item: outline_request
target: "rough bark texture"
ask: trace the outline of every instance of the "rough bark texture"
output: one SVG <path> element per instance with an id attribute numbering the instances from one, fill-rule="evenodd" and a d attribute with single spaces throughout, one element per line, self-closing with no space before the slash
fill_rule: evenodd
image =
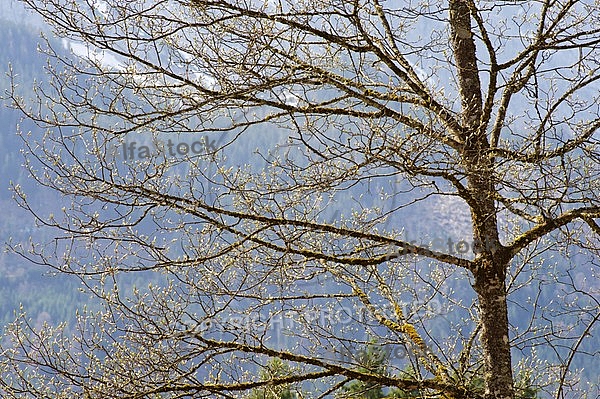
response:
<path id="1" fill-rule="evenodd" d="M 481 334 L 481 340 L 484 353 L 485 371 L 484 377 L 486 390 L 485 399 L 506 399 L 514 397 L 510 349 L 508 337 L 508 322 L 505 279 L 505 266 L 498 261 L 494 263 L 490 262 L 482 262 L 482 266 L 475 274 L 475 282 L 474 287 L 478 295 L 482 327 Z"/>
<path id="2" fill-rule="evenodd" d="M 508 319 L 505 282 L 507 263 L 500 254 L 501 245 L 499 241 L 494 198 L 494 158 L 488 155 L 489 143 L 485 130 L 481 128 L 482 106 L 481 84 L 477 64 L 475 44 L 473 38 L 469 7 L 467 1 L 450 1 L 451 38 L 455 57 L 457 74 L 463 114 L 463 137 L 464 143 L 462 157 L 467 176 L 468 186 L 471 198 L 470 205 L 473 223 L 474 242 L 479 243 L 477 267 L 472 270 L 475 278 L 474 288 L 478 295 L 482 323 L 481 340 L 484 353 L 486 399 L 510 399 L 514 398 L 510 350 L 508 336 Z"/>

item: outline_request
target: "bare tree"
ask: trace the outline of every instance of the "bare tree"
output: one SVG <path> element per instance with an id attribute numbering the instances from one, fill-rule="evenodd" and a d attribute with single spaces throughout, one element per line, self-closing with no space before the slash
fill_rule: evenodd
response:
<path id="1" fill-rule="evenodd" d="M 529 372 L 540 392 L 557 398 L 593 396 L 597 387 L 578 384 L 577 361 L 599 353 L 587 344 L 600 318 L 597 275 L 600 228 L 599 99 L 600 11 L 593 1 L 398 2 L 382 1 L 105 1 L 25 1 L 44 17 L 78 56 L 65 57 L 50 48 L 52 84 L 40 88 L 35 108 L 12 92 L 13 103 L 46 129 L 42 137 L 26 139 L 28 164 L 33 178 L 73 199 L 60 217 L 40 215 L 16 187 L 21 203 L 42 222 L 64 232 L 50 245 L 35 244 L 22 252 L 32 260 L 80 277 L 85 289 L 100 299 L 101 308 L 80 313 L 74 328 L 30 328 L 25 318 L 8 330 L 13 343 L 5 348 L 3 397 L 71 397 L 79 391 L 90 397 L 241 397 L 271 386 L 296 387 L 299 397 L 346 396 L 349 381 L 359 381 L 372 389 L 413 391 L 424 397 L 506 399 L 519 397 L 520 377 Z M 434 236 L 421 234 L 418 241 L 401 238 L 415 227 L 406 222 L 431 213 L 435 203 L 450 219 L 464 210 L 469 224 L 457 226 L 473 237 L 433 246 Z M 346 355 L 376 336 L 379 345 L 406 353 L 383 373 L 363 367 Z M 264 380 L 258 370 L 276 357 L 294 372 Z M 475 388 L 474 378 L 483 378 L 483 389 Z"/>

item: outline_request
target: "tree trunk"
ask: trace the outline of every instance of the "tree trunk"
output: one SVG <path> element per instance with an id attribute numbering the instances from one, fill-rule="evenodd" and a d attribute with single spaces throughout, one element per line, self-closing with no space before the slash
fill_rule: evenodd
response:
<path id="1" fill-rule="evenodd" d="M 511 358 L 508 334 L 508 319 L 505 280 L 505 265 L 485 264 L 475 273 L 475 282 L 474 287 L 478 296 L 482 328 L 480 337 L 483 349 L 485 369 L 484 377 L 486 393 L 485 399 L 510 399 L 514 398 Z"/>
<path id="2" fill-rule="evenodd" d="M 451 40 L 455 59 L 462 110 L 462 131 L 463 149 L 461 155 L 467 179 L 474 240 L 477 255 L 476 266 L 472 271 L 475 279 L 474 288 L 478 296 L 482 328 L 480 337 L 483 349 L 485 369 L 484 378 L 486 399 L 514 399 L 511 357 L 508 336 L 509 331 L 505 281 L 508 263 L 502 254 L 498 231 L 495 204 L 494 159 L 487 154 L 490 147 L 485 129 L 486 123 L 482 120 L 482 95 L 469 7 L 466 0 L 450 0 L 450 10 Z"/>

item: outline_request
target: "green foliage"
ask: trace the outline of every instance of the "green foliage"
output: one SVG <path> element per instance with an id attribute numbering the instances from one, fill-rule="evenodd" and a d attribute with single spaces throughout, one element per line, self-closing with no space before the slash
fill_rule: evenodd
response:
<path id="1" fill-rule="evenodd" d="M 359 365 L 358 369 L 361 371 L 379 375 L 386 375 L 389 362 L 389 354 L 372 339 L 371 342 L 363 349 L 358 350 L 356 354 L 353 358 Z M 343 396 L 349 398 L 374 399 L 383 398 L 385 395 L 381 386 L 375 383 L 359 381 L 353 381 L 344 387 L 346 394 Z"/>
<path id="2" fill-rule="evenodd" d="M 419 389 L 407 390 L 395 388 L 391 389 L 386 393 L 382 386 L 374 383 L 368 383 L 356 380 L 351 382 L 344 387 L 344 398 L 367 399 L 394 398 L 424 398 L 426 393 Z M 364 372 L 368 372 L 383 376 L 389 374 L 388 370 L 390 358 L 383 348 L 377 344 L 375 340 L 371 340 L 369 344 L 363 349 L 358 350 L 354 360 L 359 364 L 357 370 Z M 531 376 L 530 372 L 521 372 L 515 379 L 515 399 L 539 399 L 538 395 L 539 391 L 532 382 Z M 468 391 L 478 395 L 484 395 L 484 379 L 480 376 L 469 376 L 467 385 Z M 418 380 L 418 373 L 410 366 L 403 371 L 403 375 L 411 379 Z"/>
<path id="3" fill-rule="evenodd" d="M 395 388 L 392 389 L 387 397 L 392 398 L 423 398 L 425 393 L 421 389 L 406 390 Z M 411 365 L 403 371 L 403 376 L 406 378 L 410 378 L 418 381 L 417 375 L 418 375 L 415 369 Z"/>
<path id="4" fill-rule="evenodd" d="M 296 399 L 297 395 L 293 392 L 290 384 L 281 384 L 279 385 L 272 385 L 265 388 L 259 388 L 253 389 L 248 398 L 251 399 Z M 278 358 L 274 358 L 269 361 L 265 367 L 260 370 L 260 378 L 262 381 L 285 377 L 292 375 L 293 371 L 289 365 Z"/>
<path id="5" fill-rule="evenodd" d="M 540 390 L 534 387 L 530 378 L 520 374 L 515 380 L 515 399 L 539 399 L 538 392 Z M 480 395 L 484 395 L 484 381 L 482 377 L 475 377 L 470 380 L 469 387 L 469 391 Z"/>
<path id="6" fill-rule="evenodd" d="M 540 390 L 536 388 L 532 381 L 529 370 L 528 372 L 522 372 L 517 376 L 515 386 L 515 395 L 516 399 L 539 399 L 538 394 Z"/>

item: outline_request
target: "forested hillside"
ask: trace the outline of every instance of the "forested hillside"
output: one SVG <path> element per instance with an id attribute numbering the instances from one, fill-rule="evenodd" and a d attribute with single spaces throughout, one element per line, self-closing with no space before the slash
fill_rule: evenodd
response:
<path id="1" fill-rule="evenodd" d="M 0 111 L 0 205 L 3 213 L 0 219 L 0 242 L 15 245 L 21 244 L 26 247 L 29 242 L 49 242 L 52 238 L 48 230 L 36 225 L 30 214 L 17 206 L 9 189 L 11 185 L 20 185 L 36 203 L 41 205 L 49 212 L 62 202 L 58 194 L 37 185 L 22 166 L 24 161 L 21 152 L 24 148 L 23 139 L 17 135 L 18 128 L 24 133 L 41 130 L 29 120 L 23 120 L 20 111 L 8 107 L 8 101 L 3 101 Z M 43 268 L 9 251 L 0 253 L 0 322 L 2 326 L 15 319 L 15 315 L 22 310 L 27 313 L 35 325 L 40 325 L 45 321 L 56 323 L 73 319 L 74 311 L 80 304 L 82 298 L 77 291 L 78 286 L 73 279 L 51 276 L 51 271 Z M 14 73 L 14 83 L 20 95 L 27 97 L 32 95 L 33 80 L 47 80 L 45 73 L 46 56 L 38 52 L 38 44 L 41 40 L 39 30 L 33 25 L 5 19 L 0 19 L 0 69 L 2 73 L 0 80 L 0 91 L 4 97 L 11 88 L 11 81 L 7 76 L 10 68 Z M 14 17 L 28 15 L 16 7 L 13 14 L 4 14 L 3 17 Z M 4 8 L 2 12 L 11 10 L 10 6 Z"/>
<path id="2" fill-rule="evenodd" d="M 306 239 L 310 244 L 323 249 L 326 245 L 321 244 L 323 232 L 334 233 L 352 228 L 364 229 L 365 237 L 387 231 L 397 232 L 397 238 L 429 250 L 442 252 L 471 261 L 476 257 L 470 213 L 466 203 L 451 195 L 445 195 L 443 186 L 436 186 L 437 175 L 423 177 L 420 181 L 410 180 L 413 176 L 395 174 L 391 166 L 383 166 L 371 175 L 358 175 L 352 180 L 335 183 L 326 181 L 330 176 L 351 174 L 345 163 L 362 165 L 363 159 L 355 159 L 342 152 L 339 165 L 335 162 L 325 168 L 332 175 L 314 176 L 315 182 L 311 187 L 328 187 L 321 195 L 305 196 L 297 194 L 300 199 L 294 198 L 285 190 L 273 190 L 270 197 L 260 194 L 260 185 L 267 182 L 275 187 L 283 182 L 290 183 L 296 175 L 286 181 L 282 175 L 272 176 L 268 173 L 279 166 L 283 171 L 304 172 L 302 163 L 321 159 L 310 152 L 317 148 L 323 153 L 331 151 L 330 142 L 315 140 L 321 132 L 306 141 L 312 145 L 317 141 L 315 148 L 299 149 L 299 138 L 294 142 L 281 126 L 271 122 L 266 110 L 256 107 L 247 116 L 241 112 L 230 120 L 234 125 L 239 123 L 244 134 L 237 134 L 234 130 L 216 135 L 211 129 L 218 130 L 227 125 L 230 109 L 214 119 L 198 122 L 199 127 L 207 123 L 209 133 L 199 133 L 190 126 L 203 116 L 194 115 L 184 118 L 170 127 L 174 131 L 161 131 L 159 126 L 150 132 L 142 129 L 113 138 L 108 135 L 100 152 L 86 145 L 97 138 L 84 129 L 73 145 L 74 153 L 81 155 L 82 165 L 95 165 L 109 175 L 115 171 L 121 172 L 139 183 L 138 194 L 153 185 L 154 174 L 164 173 L 163 190 L 169 194 L 183 192 L 182 197 L 198 195 L 210 211 L 220 206 L 238 209 L 253 201 L 260 205 L 248 212 L 249 225 L 263 221 L 257 214 L 271 206 L 271 200 L 280 196 L 297 202 L 296 207 L 274 211 L 275 221 L 306 209 L 319 209 L 314 213 L 308 212 L 304 215 L 307 219 L 292 225 L 297 227 L 317 223 L 321 224 L 314 238 L 308 233 L 283 229 L 270 236 L 273 241 L 288 240 L 292 243 Z M 46 251 L 56 249 L 57 254 L 72 243 L 67 240 L 55 240 L 63 231 L 48 228 L 34 218 L 32 212 L 41 220 L 59 219 L 63 217 L 61 208 L 78 209 L 90 213 L 80 220 L 81 237 L 94 227 L 92 223 L 103 219 L 118 220 L 125 215 L 137 216 L 135 206 L 127 207 L 117 201 L 100 207 L 94 202 L 103 192 L 88 202 L 84 195 L 61 197 L 57 191 L 41 185 L 29 175 L 29 171 L 23 166 L 24 158 L 21 153 L 31 148 L 52 148 L 47 143 L 38 147 L 36 140 L 44 140 L 45 127 L 34 124 L 31 120 L 23 119 L 20 111 L 10 107 L 9 97 L 15 94 L 26 99 L 35 97 L 32 87 L 34 81 L 47 82 L 46 65 L 53 62 L 38 51 L 40 40 L 39 30 L 41 26 L 38 17 L 24 23 L 18 20 L 26 20 L 28 14 L 12 2 L 4 0 L 6 12 L 0 17 L 0 67 L 1 72 L 0 91 L 3 102 L 0 108 L 0 201 L 3 213 L 0 219 L 0 242 L 7 243 L 8 250 L 0 255 L 0 330 L 12 321 L 20 311 L 26 312 L 32 326 L 38 328 L 45 322 L 55 326 L 63 322 L 69 326 L 74 324 L 76 310 L 88 305 L 93 309 L 99 304 L 92 299 L 91 292 L 104 284 L 105 280 L 89 287 L 84 295 L 79 290 L 83 281 L 88 281 L 85 272 L 78 277 L 59 272 L 40 264 L 40 257 L 31 256 L 31 260 L 17 254 L 11 249 L 18 248 L 26 256 L 31 245 L 46 245 Z M 531 375 L 536 376 L 536 369 L 545 367 L 546 362 L 566 363 L 572 346 L 577 344 L 579 353 L 572 360 L 574 372 L 582 390 L 597 379 L 598 360 L 594 356 L 600 347 L 600 336 L 585 336 L 586 325 L 579 319 L 582 312 L 591 318 L 595 315 L 600 293 L 600 284 L 597 273 L 598 261 L 589 252 L 571 250 L 567 243 L 552 241 L 555 236 L 548 236 L 538 242 L 511 263 L 507 276 L 508 308 L 514 364 L 522 371 L 531 370 Z M 230 250 L 207 257 L 207 263 L 187 261 L 197 248 L 191 248 L 191 243 L 208 247 L 207 253 L 218 250 L 210 246 L 210 240 L 228 229 L 235 230 L 242 221 L 230 221 L 237 215 L 234 211 L 210 219 L 216 228 L 203 230 L 197 219 L 210 218 L 201 212 L 173 216 L 169 214 L 172 210 L 156 213 L 152 204 L 147 212 L 153 219 L 147 220 L 144 213 L 125 236 L 135 243 L 151 242 L 147 247 L 148 252 L 127 251 L 135 246 L 124 239 L 125 245 L 107 228 L 107 237 L 115 242 L 113 271 L 119 268 L 137 270 L 130 274 L 124 273 L 115 280 L 113 289 L 125 293 L 123 297 L 139 299 L 142 304 L 146 299 L 150 310 L 159 309 L 157 318 L 169 326 L 171 322 L 179 328 L 186 318 L 170 320 L 171 313 L 159 314 L 161 310 L 171 307 L 174 315 L 180 310 L 187 317 L 202 309 L 212 293 L 199 273 L 204 271 L 208 274 L 222 266 L 221 260 L 243 247 L 262 231 L 248 233 L 238 244 L 224 245 Z M 271 326 L 261 342 L 283 351 L 293 347 L 302 355 L 321 356 L 303 348 L 315 344 L 293 328 L 286 330 L 286 310 L 309 309 L 302 301 L 302 296 L 317 298 L 314 303 L 324 303 L 320 316 L 326 311 L 340 310 L 326 301 L 330 294 L 340 289 L 339 272 L 319 271 L 307 277 L 297 261 L 307 251 L 304 247 L 271 259 L 273 271 L 265 274 L 265 282 L 272 278 L 276 282 L 269 286 L 259 282 L 252 286 L 259 293 L 245 296 L 242 288 L 238 293 L 223 295 L 229 302 L 223 309 L 213 310 L 214 316 L 209 323 L 202 326 L 209 338 L 229 338 L 248 327 L 258 320 L 270 320 L 274 313 L 282 318 Z M 406 263 L 414 272 L 411 278 L 395 277 L 395 273 L 404 276 L 400 266 L 386 274 L 377 282 L 358 267 L 356 274 L 365 280 L 365 286 L 384 286 L 390 278 L 392 284 L 401 281 L 403 289 L 394 294 L 394 299 L 402 305 L 408 321 L 413 324 L 428 337 L 476 336 L 480 326 L 472 324 L 478 313 L 476 292 L 472 292 L 473 278 L 469 271 L 453 266 L 443 267 L 435 260 L 408 254 Z M 253 278 L 247 270 L 254 270 L 258 276 L 269 262 L 244 259 L 245 253 L 240 253 L 230 261 L 241 268 L 230 275 L 215 273 L 214 278 L 228 289 Z M 373 319 L 366 319 L 365 324 L 354 329 L 350 323 L 342 324 L 339 330 L 352 337 L 347 342 L 369 343 L 373 336 L 388 340 L 388 325 L 379 324 Z M 339 258 L 350 263 L 362 253 L 366 259 L 386 256 L 384 245 L 347 246 L 343 241 L 332 240 L 330 252 L 323 250 L 323 260 L 339 249 L 348 250 L 348 255 Z M 252 308 L 252 301 L 261 295 L 286 297 L 289 293 L 283 289 L 276 291 L 277 283 L 292 289 L 290 299 L 294 306 L 277 308 L 269 298 L 263 307 Z M 345 131 L 331 135 L 350 148 L 349 153 L 370 141 L 363 137 L 356 139 L 352 135 L 365 132 L 352 125 Z M 85 245 L 79 243 L 78 251 L 68 254 L 73 263 L 89 264 L 90 270 L 95 271 L 95 259 L 106 260 Z M 109 108 L 137 109 L 136 93 L 134 89 L 119 94 Z M 506 242 L 506 238 L 524 226 L 506 220 L 509 210 L 498 211 L 501 228 L 500 241 Z M 51 37 L 52 49 L 68 54 L 70 48 L 80 56 L 84 53 L 80 44 Z M 11 186 L 20 186 L 26 195 L 31 212 L 20 208 L 12 198 Z M 405 353 L 391 360 L 398 369 L 407 369 L 411 354 Z M 442 358 L 460 346 L 457 342 L 433 348 Z M 114 94 L 109 86 L 99 86 L 90 91 L 96 90 L 96 98 L 105 99 Z M 336 304 L 351 310 L 350 293 L 341 292 Z M 124 68 L 119 59 L 113 56 L 106 75 Z M 177 301 L 178 295 L 188 295 L 194 305 L 187 309 Z M 218 188 L 228 193 L 240 190 L 240 198 L 223 200 Z M 411 251 L 401 253 L 397 248 L 389 244 L 387 262 L 397 254 L 405 255 Z M 282 107 L 294 104 L 294 93 L 286 92 Z M 327 93 L 323 94 L 317 90 L 310 100 L 326 102 Z M 33 161 L 41 176 L 46 169 L 43 161 L 38 158 Z M 169 65 L 173 73 L 188 74 L 191 69 Z M 316 319 L 306 322 L 307 330 L 313 333 L 320 321 Z M 554 339 L 562 339 L 570 345 L 543 346 Z M 339 348 L 322 347 L 324 352 L 330 349 L 339 354 L 348 355 Z M 288 276 L 279 267 L 280 261 L 290 267 Z M 133 83 L 146 82 L 140 75 L 130 78 Z M 119 230 L 124 224 L 113 224 L 108 222 L 104 225 Z M 429 185 L 433 188 L 431 194 L 418 190 Z M 104 123 L 112 117 L 109 113 L 98 118 Z M 359 307 L 349 319 L 361 312 L 367 313 L 364 307 Z M 579 333 L 585 337 L 581 344 L 574 342 Z M 265 223 L 264 231 L 273 228 L 277 223 Z M 439 282 L 430 283 L 424 276 L 439 278 Z M 516 98 L 515 103 L 521 102 L 524 109 L 527 105 L 524 98 Z M 182 125 L 190 131 L 180 133 L 175 129 Z M 197 157 L 191 163 L 188 152 L 192 150 Z M 256 182 L 243 179 L 251 175 L 258 176 Z M 243 123 L 254 118 L 266 123 Z M 334 325 L 332 337 L 340 339 Z M 556 336 L 555 331 L 566 331 L 565 336 Z M 371 273 L 375 276 L 380 270 L 374 267 Z M 180 277 L 184 283 L 180 289 L 177 282 Z M 306 315 L 299 311 L 294 315 L 301 318 Z M 350 351 L 358 352 L 360 348 L 350 346 Z M 115 324 L 117 330 L 122 327 L 119 319 Z M 260 365 L 257 361 L 251 373 L 255 372 Z M 109 254 L 112 249 L 108 244 L 104 250 Z M 412 149 L 417 153 L 422 150 L 416 145 Z M 99 153 L 110 159 L 105 163 Z M 193 285 L 188 293 L 185 284 Z M 297 298 L 302 305 L 295 309 Z M 171 272 L 178 278 L 169 280 Z M 142 305 L 140 314 L 147 316 Z M 366 152 L 365 160 L 374 154 Z M 86 163 L 96 155 L 99 159 Z M 293 280 L 294 273 L 298 273 L 298 280 Z M 156 56 L 160 59 L 160 51 L 156 49 Z M 147 109 L 155 105 L 150 100 Z M 523 123 L 515 117 L 515 124 Z M 354 271 L 352 264 L 346 270 Z M 170 106 L 178 107 L 175 100 Z M 68 218 L 63 224 L 70 226 Z M 324 131 L 335 127 L 325 126 Z M 165 271 L 158 270 L 166 264 Z M 212 304 L 217 309 L 219 301 Z M 419 208 L 411 207 L 418 202 Z M 363 236 L 355 234 L 352 239 Z M 189 193 L 184 187 L 189 184 Z M 283 283 L 291 278 L 292 283 Z M 395 176 L 406 176 L 402 180 Z M 161 201 L 156 207 L 165 205 Z M 145 206 L 147 201 L 139 201 Z M 143 104 L 138 106 L 145 111 Z M 513 49 L 507 48 L 509 54 Z M 269 244 L 264 245 L 270 250 Z"/>

